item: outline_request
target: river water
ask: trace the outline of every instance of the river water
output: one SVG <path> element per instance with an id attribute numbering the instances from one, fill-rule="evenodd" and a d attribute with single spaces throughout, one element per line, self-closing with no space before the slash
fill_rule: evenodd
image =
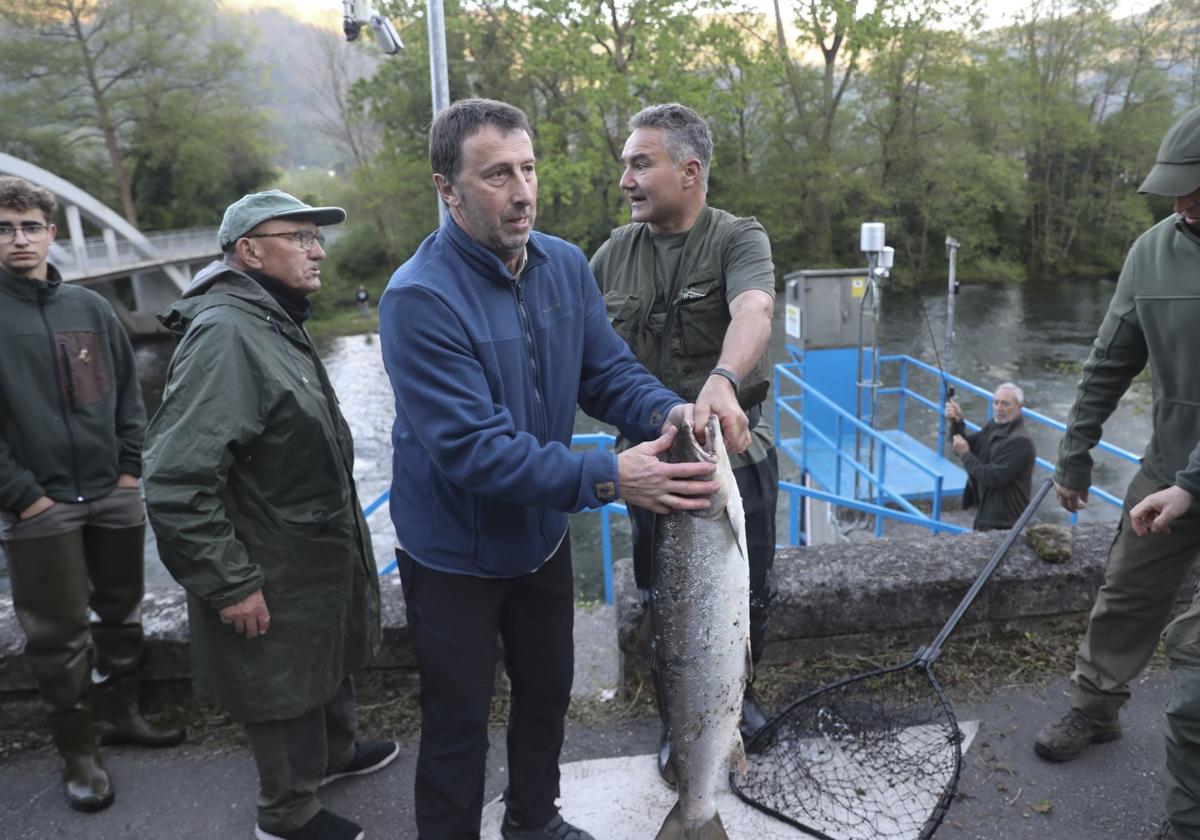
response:
<path id="1" fill-rule="evenodd" d="M 1087 354 L 1114 287 L 1111 281 L 1052 281 L 1014 286 L 964 285 L 955 305 L 956 336 L 952 372 L 990 390 L 1003 381 L 1013 380 L 1025 389 L 1027 406 L 1062 421 L 1072 400 L 1079 366 Z M 376 334 L 335 338 L 320 349 L 355 439 L 355 475 L 364 507 L 384 491 L 390 482 L 390 429 L 394 410 L 391 390 L 383 366 Z M 921 290 L 884 289 L 878 339 L 883 354 L 906 353 L 932 364 L 944 350 L 946 311 L 944 287 Z M 576 515 L 571 524 L 579 597 L 595 599 L 603 596 L 598 516 Z M 1105 427 L 1105 440 L 1139 454 L 1150 434 L 1149 384 L 1138 382 Z M 148 342 L 135 349 L 148 411 L 158 405 L 172 346 L 171 342 Z M 1097 459 L 1095 483 L 1119 495 L 1137 467 L 1102 454 Z M 386 503 L 370 517 L 377 562 L 382 566 L 392 559 L 395 540 Z M 937 423 L 933 412 L 913 410 L 910 403 L 907 431 L 932 443 Z M 780 296 L 770 354 L 774 362 L 787 361 Z M 1058 434 L 1035 426 L 1034 433 L 1039 455 L 1053 462 Z M 148 537 L 147 579 L 153 583 L 169 580 Z M 617 516 L 613 531 L 615 556 L 628 555 L 628 525 Z M 988 404 L 979 398 L 959 397 L 968 418 L 983 423 Z M 1094 500 L 1086 519 L 1115 519 L 1117 510 Z M 888 427 L 896 409 L 894 397 L 880 399 L 880 427 Z M 576 432 L 610 431 L 581 412 Z M 936 377 L 911 380 L 930 398 L 936 394 Z M 1066 519 L 1049 501 L 1038 515 L 1045 520 Z M 885 386 L 895 384 L 899 372 L 886 366 L 881 373 Z M 781 499 L 779 536 L 786 538 L 785 509 Z M 796 467 L 781 462 L 781 476 L 795 478 Z M 7 569 L 0 564 L 0 590 L 7 589 Z"/>

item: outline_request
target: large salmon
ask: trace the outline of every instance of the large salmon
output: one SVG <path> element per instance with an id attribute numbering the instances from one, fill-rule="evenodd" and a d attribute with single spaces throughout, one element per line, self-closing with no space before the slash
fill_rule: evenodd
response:
<path id="1" fill-rule="evenodd" d="M 744 690 L 751 673 L 749 630 L 749 578 L 743 508 L 716 416 L 708 419 L 705 447 L 699 445 L 689 424 L 682 425 L 670 452 L 671 462 L 709 462 L 717 465 L 713 478 L 720 486 L 708 509 L 689 513 L 680 511 L 657 517 L 654 536 L 653 608 L 655 653 L 679 799 L 662 826 L 655 840 L 727 840 L 714 800 L 714 792 L 727 784 L 730 766 L 744 766 L 744 754 L 739 725 Z"/>

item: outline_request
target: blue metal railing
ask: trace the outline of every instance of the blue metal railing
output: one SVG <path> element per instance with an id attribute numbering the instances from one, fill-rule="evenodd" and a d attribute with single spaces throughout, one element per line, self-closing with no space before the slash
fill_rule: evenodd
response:
<path id="1" fill-rule="evenodd" d="M 789 545 L 799 545 L 807 542 L 807 534 L 801 531 L 799 525 L 799 499 L 806 497 L 891 520 L 924 527 L 935 533 L 968 533 L 970 529 L 950 523 L 933 520 L 923 514 L 914 515 L 910 513 L 865 502 L 785 481 L 780 481 L 779 490 L 788 494 L 789 500 L 788 516 L 789 524 Z"/>
<path id="2" fill-rule="evenodd" d="M 908 355 L 899 354 L 880 357 L 880 366 L 889 363 L 900 363 L 900 387 L 880 388 L 880 395 L 897 394 L 899 400 L 898 411 L 898 428 L 904 432 L 906 418 L 905 401 L 911 399 L 935 413 L 938 419 L 937 432 L 937 450 L 939 455 L 943 455 L 946 436 L 946 422 L 943 409 L 947 396 L 947 385 L 953 385 L 957 388 L 983 398 L 987 403 L 987 418 L 992 418 L 991 392 L 959 377 L 944 373 L 939 369 Z M 908 387 L 908 371 L 909 365 L 938 379 L 940 402 L 936 403 Z M 1029 408 L 1024 408 L 1022 414 L 1027 421 L 1062 433 L 1066 431 L 1065 424 Z M 1136 464 L 1141 460 L 1134 453 L 1102 440 L 1097 444 L 1096 449 L 1113 455 L 1122 460 Z M 1124 500 L 1101 488 L 1094 485 L 1089 488 L 1089 497 L 1093 496 L 1118 508 L 1122 507 Z M 1055 464 L 1039 456 L 1035 461 L 1038 467 L 1053 473 Z M 966 427 L 977 432 L 982 426 L 966 420 Z M 1073 514 L 1070 521 L 1075 522 L 1078 516 Z"/>
<path id="3" fill-rule="evenodd" d="M 594 512 L 599 514 L 603 564 L 605 602 L 611 605 L 614 599 L 613 584 L 613 568 L 611 522 L 613 515 L 629 517 L 625 503 L 617 501 L 605 505 L 598 509 L 588 509 L 583 512 Z M 612 449 L 616 439 L 613 435 L 604 433 L 573 435 L 571 443 L 572 447 L 581 446 L 592 447 L 603 451 Z M 390 488 L 380 493 L 364 510 L 364 516 L 369 517 L 390 498 Z M 383 577 L 397 570 L 397 562 L 393 560 L 379 571 L 379 576 Z"/>
<path id="4" fill-rule="evenodd" d="M 800 351 L 792 345 L 787 346 L 794 362 L 775 366 L 774 430 L 778 442 L 781 419 L 787 415 L 802 425 L 801 469 L 806 472 L 809 441 L 814 439 L 835 452 L 836 480 L 832 493 L 781 480 L 779 490 L 788 495 L 788 545 L 800 545 L 806 538 L 799 525 L 799 505 L 802 498 L 811 498 L 877 517 L 876 533 L 881 536 L 884 519 L 917 525 L 936 533 L 961 533 L 970 529 L 941 521 L 943 476 L 902 449 L 812 387 L 798 375 Z M 942 455 L 945 438 L 944 406 L 947 384 L 988 400 L 988 417 L 991 418 L 990 392 L 957 376 L 950 375 L 909 355 L 880 356 L 880 364 L 899 363 L 899 386 L 880 389 L 878 394 L 898 396 L 898 427 L 903 433 L 908 416 L 908 400 L 937 415 L 937 452 Z M 887 488 L 886 456 L 890 451 L 933 479 L 932 513 L 927 516 L 906 499 Z M 613 553 L 611 529 L 613 515 L 629 517 L 625 504 L 618 501 L 585 512 L 599 514 L 605 598 L 607 604 L 613 604 Z M 858 431 L 880 448 L 881 456 L 873 473 L 841 450 L 840 442 L 843 430 Z M 805 420 L 797 406 L 807 398 L 825 407 L 836 415 L 835 441 Z M 841 469 L 843 461 L 858 475 L 865 479 L 873 490 L 874 501 L 864 501 L 841 494 Z M 937 403 L 910 387 L 909 367 L 938 378 L 940 394 Z M 572 446 L 612 449 L 616 439 L 608 433 L 573 435 Z M 1066 425 L 1026 407 L 1022 414 L 1032 422 L 1063 432 Z M 1137 455 L 1101 440 L 1096 448 L 1137 464 Z M 1088 493 L 1120 508 L 1123 501 L 1106 491 L 1093 485 Z M 363 510 L 368 518 L 388 500 L 391 491 L 386 489 Z M 800 388 L 800 395 L 781 396 L 781 377 Z M 397 563 L 393 560 L 378 572 L 381 577 L 396 571 Z M 1053 464 L 1039 456 L 1037 466 L 1053 471 Z M 977 431 L 981 426 L 967 421 L 967 427 Z M 886 501 L 898 505 L 899 510 L 885 506 Z"/>
<path id="5" fill-rule="evenodd" d="M 856 417 L 807 383 L 800 375 L 800 364 L 793 363 L 775 365 L 775 409 L 776 439 L 781 440 L 779 424 L 784 414 L 796 421 L 802 429 L 801 439 L 800 468 L 807 475 L 811 441 L 815 440 L 834 455 L 834 485 L 831 496 L 840 499 L 846 498 L 841 485 L 843 467 L 849 467 L 852 472 L 868 481 L 869 493 L 874 497 L 873 512 L 890 511 L 884 504 L 890 502 L 920 522 L 936 522 L 941 518 L 943 477 L 940 472 L 924 463 L 889 440 L 867 423 Z M 906 462 L 918 472 L 927 476 L 933 484 L 931 515 L 924 514 L 911 501 L 886 486 L 888 453 Z M 864 437 L 870 447 L 879 447 L 880 457 L 873 471 L 859 463 L 853 455 L 845 451 L 841 444 L 843 433 L 852 431 Z M 833 440 L 804 417 L 802 409 L 797 409 L 807 400 L 831 412 L 836 420 Z M 882 535 L 884 519 L 900 519 L 880 512 L 876 523 L 876 535 Z M 785 395 L 781 387 L 784 382 L 797 386 L 801 393 Z M 791 536 L 795 545 L 798 528 L 793 528 Z M 789 494 L 794 506 L 797 494 Z M 790 519 L 799 515 L 789 511 Z"/>

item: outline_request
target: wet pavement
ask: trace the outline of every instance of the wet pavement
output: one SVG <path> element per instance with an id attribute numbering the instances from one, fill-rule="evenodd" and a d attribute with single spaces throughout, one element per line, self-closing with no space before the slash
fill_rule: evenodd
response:
<path id="1" fill-rule="evenodd" d="M 1140 679 L 1122 717 L 1123 739 L 1089 749 L 1078 761 L 1053 765 L 1035 757 L 1031 741 L 1041 725 L 1067 709 L 1065 679 L 1044 686 L 999 689 L 984 703 L 955 705 L 959 719 L 980 721 L 980 731 L 965 757 L 959 795 L 936 837 L 951 840 L 1133 840 L 1149 837 L 1162 817 L 1157 776 L 1162 760 L 1161 718 L 1169 677 L 1159 672 Z M 115 805 L 100 814 L 81 815 L 66 808 L 57 779 L 57 758 L 47 753 L 16 754 L 0 762 L 0 837 L 4 840 L 46 840 L 52 838 L 99 840 L 160 840 L 176 838 L 224 840 L 253 837 L 255 773 L 249 753 L 214 754 L 186 746 L 160 751 L 110 747 L 104 752 L 118 793 Z M 361 823 L 368 839 L 415 840 L 412 793 L 417 743 L 406 739 L 398 760 L 375 775 L 338 781 L 322 792 L 323 805 Z M 657 721 L 642 719 L 595 727 L 569 726 L 563 762 L 648 753 L 657 742 Z M 488 800 L 500 794 L 507 780 L 502 732 L 494 731 L 486 782 Z M 587 826 L 598 840 L 605 840 L 604 826 Z"/>

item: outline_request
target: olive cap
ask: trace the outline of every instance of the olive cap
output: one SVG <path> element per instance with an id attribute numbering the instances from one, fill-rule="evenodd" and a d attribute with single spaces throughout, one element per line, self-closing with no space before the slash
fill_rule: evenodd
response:
<path id="1" fill-rule="evenodd" d="M 243 196 L 226 209 L 218 231 L 219 245 L 222 251 L 229 251 L 238 240 L 260 224 L 273 219 L 299 217 L 310 218 L 319 226 L 338 224 L 346 220 L 346 211 L 337 207 L 313 207 L 280 190 L 269 190 Z"/>
<path id="2" fill-rule="evenodd" d="M 1188 111 L 1168 129 L 1160 145 L 1155 164 L 1138 190 L 1142 193 L 1149 193 L 1176 198 L 1190 194 L 1200 187 L 1200 107 Z"/>

